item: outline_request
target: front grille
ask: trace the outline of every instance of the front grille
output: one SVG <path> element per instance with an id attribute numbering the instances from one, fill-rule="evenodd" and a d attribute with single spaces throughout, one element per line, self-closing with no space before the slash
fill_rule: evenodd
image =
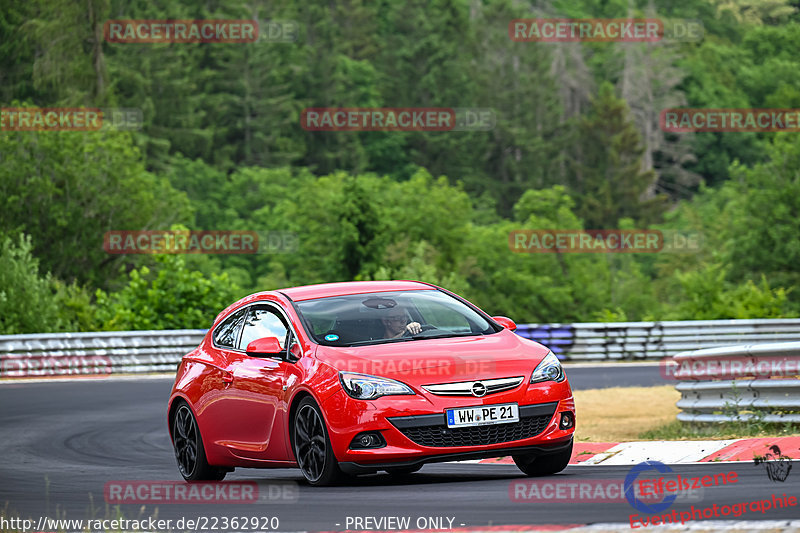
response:
<path id="1" fill-rule="evenodd" d="M 530 438 L 542 433 L 547 427 L 555 411 L 556 403 L 520 407 L 520 421 L 513 423 L 457 428 L 448 428 L 444 419 L 444 415 L 428 415 L 412 417 L 401 417 L 389 419 L 401 432 L 416 444 L 429 447 L 452 447 L 486 445 L 508 442 Z"/>
<path id="2" fill-rule="evenodd" d="M 504 378 L 461 382 L 425 385 L 421 387 L 432 394 L 440 395 L 461 396 L 473 396 L 480 397 L 513 389 L 520 385 L 525 380 L 524 376 L 517 376 L 519 377 Z M 483 385 L 485 392 L 482 394 L 474 394 L 473 387 L 479 383 Z"/>

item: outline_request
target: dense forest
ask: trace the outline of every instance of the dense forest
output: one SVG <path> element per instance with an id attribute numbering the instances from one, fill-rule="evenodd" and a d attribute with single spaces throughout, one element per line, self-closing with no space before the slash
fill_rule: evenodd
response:
<path id="1" fill-rule="evenodd" d="M 220 309 L 244 294 L 288 286 L 342 280 L 419 279 L 448 287 L 492 313 L 508 315 L 519 322 L 545 322 L 800 317 L 800 143 L 797 133 L 669 133 L 659 127 L 660 112 L 668 108 L 800 108 L 800 2 L 783 0 L 428 0 L 424 1 L 114 0 L 3 0 L 0 12 L 0 104 L 4 107 L 92 107 L 138 109 L 143 121 L 140 129 L 77 132 L 0 131 L 0 333 L 207 327 Z M 102 248 L 106 231 L 169 229 L 293 232 L 298 247 L 283 253 L 247 255 L 111 255 Z M 514 42 L 508 34 L 510 20 L 537 17 L 649 18 L 702 21 L 703 39 L 648 42 Z M 494 127 L 477 131 L 310 131 L 301 127 L 301 113 L 309 107 L 431 107 L 492 109 Z M 702 236 L 701 245 L 690 253 L 514 253 L 508 246 L 512 230 L 539 229 L 660 229 Z M 251 43 L 123 43 L 104 40 L 104 22 L 125 19 L 230 19 L 289 22 L 298 32 L 293 40 L 260 39 Z"/>

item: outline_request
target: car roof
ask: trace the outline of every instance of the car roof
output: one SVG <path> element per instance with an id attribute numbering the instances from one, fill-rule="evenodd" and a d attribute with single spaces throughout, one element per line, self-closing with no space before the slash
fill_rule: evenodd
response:
<path id="1" fill-rule="evenodd" d="M 425 283 L 414 281 L 353 281 L 349 282 L 328 283 L 295 287 L 276 290 L 295 301 L 300 301 L 318 298 L 377 292 L 417 290 L 431 290 L 437 287 Z"/>

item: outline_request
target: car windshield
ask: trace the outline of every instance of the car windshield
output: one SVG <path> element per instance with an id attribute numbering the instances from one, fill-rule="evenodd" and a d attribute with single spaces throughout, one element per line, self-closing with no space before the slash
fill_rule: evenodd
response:
<path id="1" fill-rule="evenodd" d="M 460 301 L 438 290 L 414 290 L 406 291 L 382 292 L 321 298 L 297 302 L 297 309 L 314 339 L 321 344 L 335 346 L 353 346 L 410 341 L 433 338 L 484 335 L 499 331 L 480 314 Z"/>

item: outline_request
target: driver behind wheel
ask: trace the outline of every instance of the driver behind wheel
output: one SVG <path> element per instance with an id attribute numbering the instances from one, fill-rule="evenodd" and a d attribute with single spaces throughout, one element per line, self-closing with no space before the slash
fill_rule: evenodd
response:
<path id="1" fill-rule="evenodd" d="M 419 334 L 422 330 L 420 323 L 413 321 L 409 322 L 410 318 L 404 309 L 398 307 L 394 307 L 388 311 L 386 315 L 380 318 L 384 328 L 384 338 L 398 338 L 406 334 Z"/>

